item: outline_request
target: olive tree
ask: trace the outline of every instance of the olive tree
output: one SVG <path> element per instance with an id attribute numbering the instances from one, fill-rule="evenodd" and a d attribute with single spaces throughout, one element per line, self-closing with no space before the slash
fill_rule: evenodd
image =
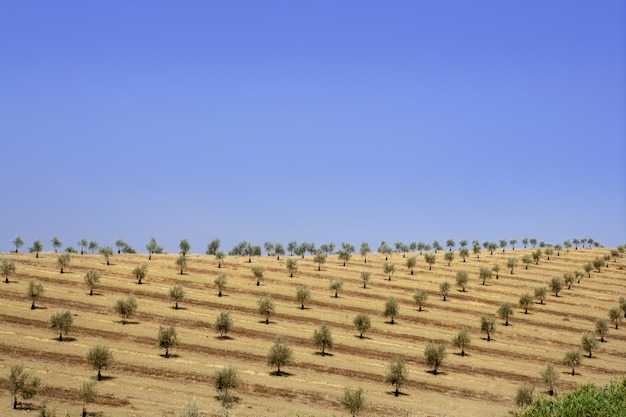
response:
<path id="1" fill-rule="evenodd" d="M 125 298 L 121 297 L 116 300 L 113 307 L 114 311 L 120 316 L 122 324 L 126 324 L 128 319 L 136 312 L 138 305 L 135 296 L 131 294 Z"/>
<path id="2" fill-rule="evenodd" d="M 480 317 L 480 327 L 481 333 L 486 333 L 488 343 L 491 339 L 491 334 L 495 333 L 496 327 L 496 321 L 494 317 L 483 313 Z"/>
<path id="3" fill-rule="evenodd" d="M 545 286 L 540 286 L 535 288 L 534 289 L 534 297 L 540 300 L 540 304 L 544 304 L 544 299 L 546 298 L 547 292 L 547 287 Z"/>
<path id="4" fill-rule="evenodd" d="M 437 375 L 438 368 L 443 362 L 447 356 L 446 348 L 444 344 L 436 344 L 432 342 L 428 342 L 425 348 L 424 354 L 426 362 L 429 366 L 433 367 L 433 374 Z"/>
<path id="5" fill-rule="evenodd" d="M 96 270 L 90 268 L 85 274 L 83 278 L 85 283 L 88 287 L 90 291 L 89 295 L 92 296 L 93 295 L 93 291 L 95 287 L 100 281 L 101 277 L 100 273 Z"/>
<path id="6" fill-rule="evenodd" d="M 113 360 L 113 355 L 107 346 L 101 345 L 96 345 L 89 350 L 86 357 L 87 361 L 92 367 L 92 368 L 98 370 L 97 379 L 99 382 L 102 378 L 101 371 L 109 367 Z"/>
<path id="7" fill-rule="evenodd" d="M 333 345 L 333 340 L 331 332 L 329 327 L 323 322 L 319 327 L 319 328 L 314 330 L 313 336 L 311 340 L 314 346 L 322 350 L 320 355 L 325 356 L 325 349 L 332 349 Z"/>
<path id="8" fill-rule="evenodd" d="M 575 279 L 574 273 L 570 272 L 566 272 L 564 273 L 563 274 L 563 281 L 564 285 L 566 285 L 568 290 L 572 289 L 571 288 L 571 285 L 574 283 Z"/>
<path id="9" fill-rule="evenodd" d="M 346 264 L 351 258 L 352 254 L 347 249 L 343 248 L 337 252 L 337 256 L 339 260 L 343 261 L 343 266 L 346 266 Z"/>
<path id="10" fill-rule="evenodd" d="M 36 255 L 36 258 L 40 257 L 39 256 L 39 252 L 42 252 L 43 250 L 43 244 L 41 240 L 37 238 L 29 248 L 29 252 L 33 253 L 33 251 Z"/>
<path id="11" fill-rule="evenodd" d="M 411 275 L 414 275 L 414 269 L 417 263 L 417 257 L 415 256 L 411 256 L 406 259 L 406 265 L 409 270 Z"/>
<path id="12" fill-rule="evenodd" d="M 521 295 L 518 303 L 520 307 L 524 309 L 524 314 L 528 314 L 529 307 L 530 309 L 534 303 L 533 300 L 533 296 L 529 293 L 527 292 Z"/>
<path id="13" fill-rule="evenodd" d="M 145 247 L 149 254 L 149 256 L 148 260 L 151 260 L 152 255 L 155 253 L 162 253 L 163 249 L 162 247 L 158 245 L 156 239 L 152 236 L 150 240 L 146 245 Z"/>
<path id="14" fill-rule="evenodd" d="M 56 312 L 51 315 L 49 322 L 51 329 L 59 332 L 59 336 L 58 340 L 61 341 L 63 340 L 63 334 L 67 335 L 70 329 L 73 322 L 73 317 L 70 310 L 64 309 Z"/>
<path id="15" fill-rule="evenodd" d="M 31 309 L 36 309 L 35 302 L 43 298 L 44 290 L 42 284 L 33 280 L 30 280 L 27 289 L 27 296 L 31 299 L 32 303 L 31 305 Z"/>
<path id="16" fill-rule="evenodd" d="M 388 261 L 389 256 L 392 252 L 392 248 L 384 241 L 381 241 L 381 243 L 378 248 L 377 251 L 380 253 L 385 255 L 385 261 Z"/>
<path id="17" fill-rule="evenodd" d="M 507 261 L 507 268 L 511 269 L 510 270 L 511 275 L 512 274 L 514 273 L 514 269 L 517 265 L 518 263 L 518 259 L 515 257 L 509 257 Z"/>
<path id="18" fill-rule="evenodd" d="M 286 342 L 283 342 L 282 338 L 279 335 L 275 340 L 273 345 L 270 348 L 266 357 L 266 361 L 269 366 L 277 368 L 276 375 L 279 376 L 281 375 L 281 366 L 286 366 L 290 364 L 293 360 L 293 354 L 292 350 Z"/>
<path id="19" fill-rule="evenodd" d="M 9 389 L 12 399 L 13 409 L 17 409 L 18 401 L 18 395 L 22 401 L 33 398 L 38 392 L 40 382 L 39 378 L 24 370 L 22 365 L 17 364 L 11 366 L 9 377 Z"/>
<path id="20" fill-rule="evenodd" d="M 363 288 L 365 288 L 367 287 L 367 283 L 370 281 L 371 277 L 371 272 L 363 270 L 360 275 L 363 282 Z"/>
<path id="21" fill-rule="evenodd" d="M 433 253 L 427 253 L 425 254 L 424 255 L 425 260 L 429 265 L 429 270 L 432 270 L 432 265 L 434 265 L 436 261 L 436 255 Z"/>
<path id="22" fill-rule="evenodd" d="M 230 330 L 232 329 L 233 325 L 233 321 L 230 315 L 230 311 L 220 311 L 217 316 L 215 321 L 213 325 L 213 329 L 218 333 L 220 338 L 225 338 Z"/>
<path id="23" fill-rule="evenodd" d="M 369 244 L 366 242 L 362 242 L 360 245 L 360 253 L 361 255 L 364 259 L 364 263 L 367 263 L 367 256 L 371 251 Z"/>
<path id="24" fill-rule="evenodd" d="M 583 332 L 581 336 L 581 343 L 582 349 L 588 353 L 588 357 L 592 359 L 592 351 L 599 347 L 599 343 L 592 332 Z"/>
<path id="25" fill-rule="evenodd" d="M 444 254 L 444 260 L 448 262 L 448 266 L 450 266 L 452 261 L 454 260 L 454 252 L 449 251 Z"/>
<path id="26" fill-rule="evenodd" d="M 175 284 L 169 287 L 168 294 L 169 299 L 175 303 L 175 309 L 179 308 L 178 303 L 184 301 L 186 297 L 186 292 L 184 286 L 181 284 Z"/>
<path id="27" fill-rule="evenodd" d="M 446 298 L 450 290 L 450 284 L 446 279 L 439 284 L 439 289 L 441 296 L 442 294 L 443 301 L 446 301 Z"/>
<path id="28" fill-rule="evenodd" d="M 384 262 L 383 267 L 385 275 L 386 274 L 388 274 L 388 279 L 390 282 L 391 278 L 391 277 L 395 271 L 395 264 L 391 262 Z"/>
<path id="29" fill-rule="evenodd" d="M 541 374 L 543 380 L 549 387 L 549 394 L 551 397 L 554 393 L 554 385 L 559 378 L 559 374 L 556 370 L 551 362 L 548 362 Z"/>
<path id="30" fill-rule="evenodd" d="M 588 278 L 592 277 L 591 276 L 590 273 L 593 269 L 593 266 L 591 262 L 586 262 L 583 267 L 584 271 L 588 274 Z"/>
<path id="31" fill-rule="evenodd" d="M 390 324 L 394 325 L 394 320 L 395 316 L 397 316 L 399 312 L 399 306 L 396 298 L 394 297 L 389 297 L 386 302 L 384 308 L 383 315 L 390 318 Z"/>
<path id="32" fill-rule="evenodd" d="M 187 259 L 185 255 L 182 254 L 178 256 L 179 257 L 175 260 L 175 264 L 179 267 L 180 271 L 180 275 L 183 275 L 185 270 L 187 266 Z"/>
<path id="33" fill-rule="evenodd" d="M 526 271 L 528 268 L 528 267 L 532 262 L 532 257 L 529 255 L 523 255 L 522 258 L 522 263 L 524 263 Z"/>
<path id="34" fill-rule="evenodd" d="M 424 304 L 428 297 L 428 293 L 425 290 L 421 289 L 417 289 L 413 294 L 413 298 L 418 307 L 418 311 L 421 312 Z"/>
<path id="35" fill-rule="evenodd" d="M 89 241 L 88 245 L 88 249 L 93 253 L 94 253 L 99 250 L 99 245 L 97 241 Z"/>
<path id="36" fill-rule="evenodd" d="M 461 348 L 461 356 L 465 356 L 465 347 L 470 346 L 471 342 L 471 336 L 469 331 L 467 327 L 462 327 L 456 335 L 452 339 L 452 345 L 455 347 Z"/>
<path id="37" fill-rule="evenodd" d="M 275 314 L 275 308 L 273 300 L 271 296 L 267 295 L 267 296 L 260 297 L 257 301 L 258 313 L 265 318 L 265 324 L 269 324 L 269 318 Z"/>
<path id="38" fill-rule="evenodd" d="M 466 286 L 468 282 L 469 278 L 469 275 L 467 271 L 458 271 L 456 274 L 456 282 L 457 286 L 461 287 L 463 293 L 466 291 Z M 450 253 L 452 252 L 448 252 L 446 253 Z"/>
<path id="39" fill-rule="evenodd" d="M 576 375 L 575 374 L 575 368 L 581 365 L 582 357 L 581 353 L 579 349 L 572 349 L 566 351 L 564 356 L 563 363 L 566 366 L 572 368 L 572 376 Z"/>
<path id="40" fill-rule="evenodd" d="M 532 258 L 536 265 L 540 264 L 539 263 L 539 261 L 543 253 L 542 253 L 541 249 L 536 249 L 538 250 L 533 251 L 531 255 Z"/>
<path id="41" fill-rule="evenodd" d="M 225 252 L 221 250 L 217 250 L 214 255 L 215 259 L 216 260 L 218 264 L 218 268 L 221 268 L 221 266 L 223 263 L 226 256 L 226 254 Z"/>
<path id="42" fill-rule="evenodd" d="M 555 297 L 558 297 L 558 293 L 562 290 L 563 286 L 563 281 L 561 277 L 559 276 L 553 276 L 549 282 L 548 284 L 551 291 L 555 293 Z"/>
<path id="43" fill-rule="evenodd" d="M 395 361 L 390 362 L 388 370 L 384 378 L 384 383 L 392 385 L 395 388 L 394 395 L 398 397 L 400 393 L 400 389 L 405 383 L 408 378 L 408 372 L 404 360 L 398 357 Z"/>
<path id="44" fill-rule="evenodd" d="M 179 341 L 174 324 L 169 326 L 159 326 L 157 337 L 157 344 L 160 349 L 165 349 L 164 357 L 169 359 L 169 350 L 174 348 L 179 345 Z"/>
<path id="45" fill-rule="evenodd" d="M 20 236 L 16 236 L 11 242 L 12 244 L 15 248 L 15 253 L 18 253 L 21 246 L 23 246 L 24 242 L 22 238 Z"/>
<path id="46" fill-rule="evenodd" d="M 359 411 L 363 409 L 365 405 L 365 401 L 364 397 L 363 390 L 360 388 L 353 390 L 346 388 L 343 395 L 340 399 L 340 401 L 345 410 L 346 410 L 354 417 L 356 416 Z"/>
<path id="47" fill-rule="evenodd" d="M 497 314 L 500 319 L 505 320 L 505 326 L 509 326 L 509 318 L 514 315 L 514 310 L 512 305 L 511 303 L 507 301 L 500 304 L 497 310 Z"/>
<path id="48" fill-rule="evenodd" d="M 240 378 L 235 368 L 229 365 L 222 368 L 215 371 L 212 378 L 213 385 L 218 393 L 218 397 L 223 408 L 227 409 L 233 406 L 237 399 L 228 391 L 237 389 L 240 384 Z"/>
<path id="49" fill-rule="evenodd" d="M 262 280 L 264 276 L 265 268 L 261 266 L 257 265 L 252 265 L 251 270 L 256 280 L 256 285 L 258 286 L 260 285 L 260 281 Z"/>
<path id="50" fill-rule="evenodd" d="M 135 277 L 137 280 L 137 284 L 141 285 L 142 284 L 142 280 L 146 277 L 148 271 L 147 266 L 146 264 L 143 265 L 135 267 L 132 271 L 132 273 Z"/>
<path id="51" fill-rule="evenodd" d="M 469 256 L 469 252 L 468 248 L 464 247 L 463 247 L 459 249 L 459 255 L 463 260 L 463 262 L 466 262 L 466 258 Z"/>
<path id="52" fill-rule="evenodd" d="M 360 334 L 359 338 L 363 339 L 363 333 L 370 329 L 371 325 L 371 321 L 369 315 L 361 313 L 360 313 L 353 317 L 353 325 L 354 325 L 356 329 Z"/>
<path id="53" fill-rule="evenodd" d="M 614 306 L 609 309 L 608 314 L 609 320 L 615 325 L 615 329 L 618 329 L 619 323 L 622 319 L 621 312 L 620 308 L 618 306 Z"/>
<path id="54" fill-rule="evenodd" d="M 609 330 L 609 326 L 607 320 L 604 318 L 597 318 L 595 322 L 595 332 L 600 338 L 600 342 L 605 342 L 604 336 L 605 337 Z"/>
<path id="55" fill-rule="evenodd" d="M 51 243 L 55 252 L 59 252 L 58 251 L 62 246 L 62 242 L 58 237 L 54 236 L 51 240 Z"/>
<path id="56" fill-rule="evenodd" d="M 316 252 L 313 258 L 313 262 L 317 264 L 318 266 L 317 270 L 320 271 L 321 271 L 321 265 L 325 263 L 326 261 L 327 256 L 326 255 L 324 252 L 319 251 L 317 252 Z"/>
<path id="57" fill-rule="evenodd" d="M 68 253 L 62 253 L 57 256 L 57 263 L 60 268 L 60 273 L 63 273 L 65 268 L 68 266 L 71 260 L 71 255 Z"/>
<path id="58" fill-rule="evenodd" d="M 275 253 L 277 257 L 277 260 L 280 260 L 280 256 L 283 255 L 285 255 L 285 251 L 284 246 L 280 243 L 275 243 L 274 250 Z"/>
<path id="59" fill-rule="evenodd" d="M 480 267 L 479 272 L 479 277 L 482 282 L 482 285 L 485 285 L 486 281 L 492 278 L 492 270 L 486 267 Z"/>
<path id="60" fill-rule="evenodd" d="M 105 247 L 99 247 L 99 253 L 105 258 L 107 266 L 110 265 L 110 259 L 113 255 L 113 251 L 111 247 L 107 246 L 103 246 Z"/>
<path id="61" fill-rule="evenodd" d="M 342 288 L 343 284 L 343 281 L 339 280 L 331 280 L 329 285 L 329 289 L 333 290 L 335 293 L 334 292 L 334 297 L 337 298 L 338 296 L 338 291 Z"/>
<path id="62" fill-rule="evenodd" d="M 9 275 L 16 272 L 16 268 L 15 263 L 12 259 L 2 259 L 0 262 L 0 271 L 5 278 L 5 283 L 9 284 Z"/>
<path id="63" fill-rule="evenodd" d="M 214 284 L 218 289 L 218 297 L 222 297 L 222 292 L 225 287 L 226 287 L 227 283 L 227 275 L 224 273 L 219 273 L 213 282 Z"/>
<path id="64" fill-rule="evenodd" d="M 535 386 L 531 384 L 523 384 L 518 387 L 515 400 L 516 405 L 521 407 L 525 407 L 529 406 L 533 403 L 533 399 Z"/>
<path id="65" fill-rule="evenodd" d="M 181 253 L 184 257 L 190 250 L 190 245 L 187 239 L 182 239 L 179 243 L 180 254 Z"/>
<path id="66" fill-rule="evenodd" d="M 97 395 L 97 391 L 95 387 L 95 381 L 85 381 L 82 385 L 77 391 L 77 395 L 78 399 L 82 402 L 82 417 L 87 417 L 86 405 L 95 401 Z"/>
<path id="67" fill-rule="evenodd" d="M 286 261 L 286 267 L 290 274 L 290 277 L 293 277 L 293 274 L 298 271 L 297 260 L 297 259 L 292 258 L 288 258 Z"/>
<path id="68" fill-rule="evenodd" d="M 311 292 L 309 287 L 305 285 L 298 285 L 296 288 L 296 297 L 297 301 L 301 303 L 301 307 L 302 311 L 305 307 L 304 308 L 304 303 L 310 300 L 311 296 Z"/>

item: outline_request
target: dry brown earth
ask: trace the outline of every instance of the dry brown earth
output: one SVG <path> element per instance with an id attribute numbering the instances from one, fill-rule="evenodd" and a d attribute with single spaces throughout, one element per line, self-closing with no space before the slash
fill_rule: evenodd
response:
<path id="1" fill-rule="evenodd" d="M 54 253 L 1 255 L 15 260 L 17 268 L 8 285 L 0 282 L 0 414 L 7 416 L 31 415 L 25 410 L 11 411 L 7 379 L 11 365 L 20 363 L 40 377 L 43 389 L 33 402 L 38 405 L 46 397 L 57 410 L 57 416 L 79 415 L 81 406 L 76 397 L 76 388 L 96 375 L 84 360 L 88 349 L 97 344 L 107 344 L 115 354 L 115 364 L 102 373 L 107 377 L 97 384 L 100 397 L 88 409 L 106 416 L 177 416 L 180 406 L 195 397 L 203 413 L 220 416 L 220 407 L 210 382 L 213 372 L 227 363 L 237 367 L 244 385 L 237 391 L 239 401 L 230 416 L 315 416 L 348 415 L 337 400 L 345 388 L 363 387 L 367 402 L 363 416 L 504 416 L 513 407 L 516 390 L 521 383 L 534 383 L 542 393 L 547 390 L 538 377 L 547 361 L 553 361 L 562 373 L 556 389 L 570 389 L 587 382 L 603 383 L 626 373 L 626 329 L 611 330 L 592 359 L 585 358 L 575 377 L 560 363 L 566 350 L 580 346 L 580 332 L 593 329 L 596 317 L 607 317 L 607 312 L 626 291 L 625 258 L 620 258 L 558 295 L 549 295 L 544 305 L 535 304 L 527 315 L 517 307 L 508 327 L 501 320 L 491 343 L 479 331 L 480 313 L 494 314 L 500 302 L 509 301 L 516 305 L 520 295 L 562 273 L 582 269 L 583 264 L 610 251 L 604 248 L 570 250 L 525 269 L 520 257 L 532 251 L 518 248 L 472 256 L 463 264 L 458 255 L 449 268 L 440 251 L 431 272 L 420 254 L 414 276 L 409 274 L 401 253 L 391 256 L 398 272 L 387 282 L 381 254 L 370 254 L 367 264 L 356 254 L 345 268 L 333 254 L 319 273 L 310 256 L 298 260 L 299 271 L 290 279 L 284 261 L 269 257 L 252 258 L 252 263 L 266 267 L 265 278 L 257 288 L 247 258 L 227 257 L 221 270 L 210 256 L 188 254 L 189 269 L 181 277 L 174 262 L 178 255 L 154 255 L 150 262 L 145 255 L 115 255 L 109 267 L 98 254 L 72 255 L 71 265 L 60 275 Z M 288 375 L 276 378 L 265 364 L 265 355 L 277 334 L 283 336 L 294 350 L 295 363 L 283 369 Z M 397 399 L 382 381 L 390 359 L 402 356 L 408 364 L 409 380 Z M 58 342 L 47 324 L 51 313 L 66 307 L 75 315 L 70 341 Z M 181 343 L 171 359 L 164 359 L 156 345 L 157 328 L 162 324 L 176 324 Z M 432 375 L 423 358 L 424 346 L 429 340 L 447 344 L 449 355 L 438 376 Z M 336 345 L 329 356 L 321 357 L 309 341 L 314 329 L 323 321 L 331 327 Z M 111 309 L 115 298 L 134 292 L 140 308 L 129 324 L 122 325 Z M 218 311 L 231 310 L 235 324 L 230 339 L 220 340 L 211 328 Z M 256 312 L 256 299 L 268 293 L 274 297 L 277 314 L 267 326 Z M 464 358 L 449 343 L 461 326 L 469 326 L 473 341 Z M 25 293 L 30 278 L 44 283 L 45 297 L 33 311 Z M 174 283 L 184 284 L 188 298 L 177 311 L 167 297 L 167 288 Z M 372 316 L 372 329 L 360 340 L 351 323 L 354 315 L 361 312 Z M 387 297 L 394 296 L 400 301 L 400 314 L 392 326 L 381 314 Z M 102 282 L 91 297 L 82 280 L 89 267 L 102 272 Z M 501 265 L 500 277 L 480 286 L 478 268 L 492 265 Z M 313 298 L 302 311 L 295 299 L 295 287 L 301 283 L 310 286 Z M 453 280 L 458 269 L 471 273 L 467 292 L 458 292 Z M 420 287 L 430 292 L 424 311 L 418 312 L 411 295 Z M 228 274 L 228 286 L 220 299 L 211 282 L 220 271 Z M 149 271 L 143 285 L 137 285 L 130 270 L 147 262 Z M 438 294 L 438 283 L 448 279 L 454 286 L 445 303 Z M 336 299 L 328 286 L 330 279 L 343 279 L 344 285 Z M 505 266 L 509 256 L 516 256 L 520 262 L 512 276 Z M 366 290 L 362 288 L 360 270 L 372 271 L 372 279 Z"/>

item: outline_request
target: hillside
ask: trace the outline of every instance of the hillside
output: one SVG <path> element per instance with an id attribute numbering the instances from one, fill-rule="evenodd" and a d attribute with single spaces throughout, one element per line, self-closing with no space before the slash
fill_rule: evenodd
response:
<path id="1" fill-rule="evenodd" d="M 214 371 L 229 363 L 239 371 L 243 385 L 235 392 L 239 399 L 230 416 L 315 416 L 348 415 L 338 402 L 344 388 L 363 387 L 368 407 L 359 415 L 456 416 L 466 415 L 503 416 L 513 407 L 518 385 L 532 382 L 540 393 L 548 390 L 538 376 L 548 360 L 554 362 L 561 375 L 556 390 L 572 389 L 589 382 L 605 384 L 613 377 L 626 375 L 626 328 L 612 329 L 591 360 L 585 357 L 575 376 L 561 363 L 566 350 L 579 347 L 581 332 L 593 330 L 596 317 L 607 317 L 608 308 L 615 306 L 620 295 L 626 295 L 624 257 L 609 261 L 609 265 L 555 296 L 550 291 L 543 305 L 535 303 L 527 315 L 517 305 L 520 295 L 548 282 L 552 276 L 583 269 L 584 264 L 611 251 L 606 248 L 578 248 L 543 258 L 525 268 L 520 258 L 534 249 L 509 249 L 470 255 L 464 263 L 457 253 L 449 267 L 440 250 L 431 271 L 419 252 L 405 255 L 418 257 L 414 275 L 410 274 L 402 254 L 394 253 L 389 260 L 397 268 L 390 281 L 383 271 L 384 255 L 370 253 L 366 262 L 356 253 L 345 266 L 332 254 L 318 271 L 312 257 L 298 258 L 298 270 L 291 279 L 284 263 L 288 257 L 251 257 L 228 256 L 220 269 L 212 256 L 187 254 L 188 267 L 182 276 L 175 262 L 178 255 L 157 253 L 149 262 L 146 254 L 114 254 L 108 267 L 101 254 L 73 254 L 65 272 L 60 275 L 55 253 L 27 254 L 4 253 L 0 258 L 14 259 L 17 271 L 9 277 L 9 284 L 0 283 L 0 404 L 3 416 L 23 416 L 27 412 L 11 410 L 7 379 L 11 365 L 19 363 L 42 379 L 42 391 L 31 403 L 38 404 L 47 397 L 60 415 L 80 415 L 81 405 L 75 394 L 82 381 L 94 380 L 96 373 L 85 361 L 86 352 L 94 345 L 107 344 L 116 360 L 97 384 L 99 397 L 87 410 L 109 416 L 177 416 L 179 407 L 195 397 L 202 412 L 219 416 L 220 406 L 210 380 Z M 284 368 L 285 376 L 273 376 L 264 358 L 277 335 L 282 335 L 294 351 L 294 363 Z M 497 318 L 497 330 L 489 343 L 479 330 L 480 313 L 494 314 L 502 301 L 510 301 L 516 307 L 509 326 Z M 407 363 L 409 377 L 398 398 L 382 380 L 390 361 L 401 356 Z M 59 342 L 47 323 L 51 314 L 62 308 L 70 309 L 75 319 L 68 341 Z M 182 344 L 165 359 L 155 342 L 159 325 L 175 324 Z M 448 358 L 435 376 L 424 361 L 424 346 L 430 341 L 447 344 Z M 111 307 L 117 298 L 132 293 L 137 297 L 138 311 L 124 326 Z M 323 358 L 309 340 L 322 321 L 331 328 L 335 345 Z M 220 339 L 211 327 L 220 310 L 230 310 L 235 324 L 229 339 Z M 267 326 L 256 310 L 257 299 L 269 293 L 276 303 L 276 314 Z M 470 329 L 472 341 L 463 358 L 449 341 L 463 325 Z M 32 311 L 26 291 L 30 279 L 43 283 L 45 296 Z M 173 283 L 182 283 L 188 296 L 177 311 L 166 294 Z M 360 339 L 351 321 L 357 312 L 371 315 L 372 328 Z M 401 309 L 392 326 L 381 313 L 389 296 L 397 297 Z M 103 276 L 92 297 L 82 280 L 89 267 L 98 270 Z M 295 287 L 301 284 L 310 286 L 312 298 L 302 311 L 295 297 Z M 494 278 L 481 285 L 478 275 L 479 267 L 490 267 L 500 264 L 499 279 Z M 212 281 L 222 271 L 229 277 L 223 297 L 218 297 Z M 419 313 L 412 296 L 417 288 L 430 293 L 423 310 Z M 455 284 L 455 273 L 465 269 L 471 278 L 464 293 Z M 148 275 L 138 286 L 131 269 L 147 263 Z M 266 271 L 259 287 L 249 266 L 262 265 Z M 445 303 L 439 294 L 439 283 L 447 279 L 452 287 Z M 344 280 L 337 299 L 328 284 L 331 279 Z M 512 255 L 520 260 L 512 275 L 505 265 Z M 373 276 L 365 289 L 359 273 L 369 270 Z"/>

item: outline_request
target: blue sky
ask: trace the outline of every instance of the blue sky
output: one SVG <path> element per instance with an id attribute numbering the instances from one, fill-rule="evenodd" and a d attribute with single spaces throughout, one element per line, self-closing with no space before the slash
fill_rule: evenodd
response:
<path id="1" fill-rule="evenodd" d="M 626 43 L 626 9 L 622 1 L 375 1 L 243 1 L 223 2 L 105 1 L 3 2 L 0 6 L 0 115 L 0 175 L 4 193 L 0 229 L 0 250 L 9 250 L 11 238 L 20 234 L 28 245 L 38 237 L 47 245 L 55 234 L 68 246 L 83 237 L 106 245 L 121 237 L 140 251 L 153 235 L 167 251 L 175 251 L 181 238 L 188 238 L 194 252 L 203 253 L 208 242 L 219 237 L 225 250 L 244 239 L 259 245 L 266 241 L 367 242 L 376 248 L 380 241 L 491 240 L 532 237 L 555 243 L 575 237 L 591 237 L 609 247 L 626 242 Z"/>

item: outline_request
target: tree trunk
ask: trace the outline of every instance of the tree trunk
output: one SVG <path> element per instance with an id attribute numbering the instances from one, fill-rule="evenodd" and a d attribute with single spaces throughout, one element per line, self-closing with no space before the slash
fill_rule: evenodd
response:
<path id="1" fill-rule="evenodd" d="M 552 388 L 550 388 L 549 393 L 550 396 L 553 396 L 554 392 L 554 389 Z"/>
<path id="2" fill-rule="evenodd" d="M 461 356 L 465 356 L 465 353 L 463 347 L 462 349 Z"/>
<path id="3" fill-rule="evenodd" d="M 339 297 L 338 296 L 337 290 L 335 293 L 335 298 Z"/>
<path id="4" fill-rule="evenodd" d="M 490 335 L 488 332 L 487 341 L 489 342 L 491 340 Z"/>
<path id="5" fill-rule="evenodd" d="M 269 324 L 269 317 L 266 317 L 265 324 Z"/>
<path id="6" fill-rule="evenodd" d="M 165 358 L 169 358 L 169 353 L 168 348 L 166 348 L 165 357 Z"/>
<path id="7" fill-rule="evenodd" d="M 575 368 L 573 368 L 572 371 L 572 376 L 575 376 Z"/>
<path id="8" fill-rule="evenodd" d="M 31 310 L 34 310 L 35 308 L 35 304 L 33 300 L 31 307 Z"/>
<path id="9" fill-rule="evenodd" d="M 418 307 L 418 311 L 421 312 L 422 310 L 422 306 L 421 305 Z"/>
<path id="10" fill-rule="evenodd" d="M 8 276 L 9 275 L 5 276 L 5 283 L 9 284 L 7 283 L 9 283 Z"/>
<path id="11" fill-rule="evenodd" d="M 260 286 L 260 281 L 257 281 L 256 285 L 259 286 Z"/>
<path id="12" fill-rule="evenodd" d="M 98 373 L 97 378 L 98 381 L 101 381 L 102 378 L 100 369 L 98 369 Z"/>
<path id="13" fill-rule="evenodd" d="M 178 309 L 178 302 L 176 302 L 175 305 L 175 309 Z"/>
<path id="14" fill-rule="evenodd" d="M 359 337 L 362 339 L 363 337 L 363 333 L 361 332 Z"/>
<path id="15" fill-rule="evenodd" d="M 318 271 L 322 270 L 320 269 L 321 267 L 320 263 L 319 265 L 318 263 Z"/>
<path id="16" fill-rule="evenodd" d="M 280 366 L 278 366 L 277 371 L 277 376 L 280 376 L 281 375 L 280 370 Z"/>
<path id="17" fill-rule="evenodd" d="M 346 266 L 346 262 L 344 260 L 343 264 L 344 268 Z"/>
<path id="18" fill-rule="evenodd" d="M 221 289 L 218 293 L 218 297 L 222 297 L 222 294 Z"/>
<path id="19" fill-rule="evenodd" d="M 433 371 L 433 375 L 437 375 L 437 367 L 435 367 Z"/>
<path id="20" fill-rule="evenodd" d="M 63 341 L 62 335 L 62 331 L 61 330 L 59 337 L 59 341 Z"/>
<path id="21" fill-rule="evenodd" d="M 394 319 L 392 316 L 391 319 L 391 323 L 392 325 L 396 323 L 394 323 Z"/>
<path id="22" fill-rule="evenodd" d="M 60 272 L 62 275 L 64 271 L 63 272 L 63 267 L 61 267 Z"/>
<path id="23" fill-rule="evenodd" d="M 82 416 L 83 417 L 87 417 L 87 412 L 84 406 L 83 405 Z"/>
<path id="24" fill-rule="evenodd" d="M 302 302 L 301 306 L 301 310 L 304 310 L 304 305 Z"/>
<path id="25" fill-rule="evenodd" d="M 293 276 L 293 272 L 290 272 L 290 278 L 294 277 Z"/>
<path id="26" fill-rule="evenodd" d="M 18 397 L 14 396 L 13 401 L 13 409 L 16 409 L 17 407 L 17 398 Z"/>
<path id="27" fill-rule="evenodd" d="M 151 260 L 152 253 L 150 253 L 148 260 Z"/>
<path id="28" fill-rule="evenodd" d="M 107 266 L 111 265 L 110 264 L 109 260 L 107 258 Z"/>
<path id="29" fill-rule="evenodd" d="M 90 296 L 94 295 L 93 294 L 93 288 L 90 288 Z"/>
<path id="30" fill-rule="evenodd" d="M 394 396 L 398 397 L 399 395 L 399 390 L 397 386 L 396 385 L 395 393 L 394 391 Z"/>

